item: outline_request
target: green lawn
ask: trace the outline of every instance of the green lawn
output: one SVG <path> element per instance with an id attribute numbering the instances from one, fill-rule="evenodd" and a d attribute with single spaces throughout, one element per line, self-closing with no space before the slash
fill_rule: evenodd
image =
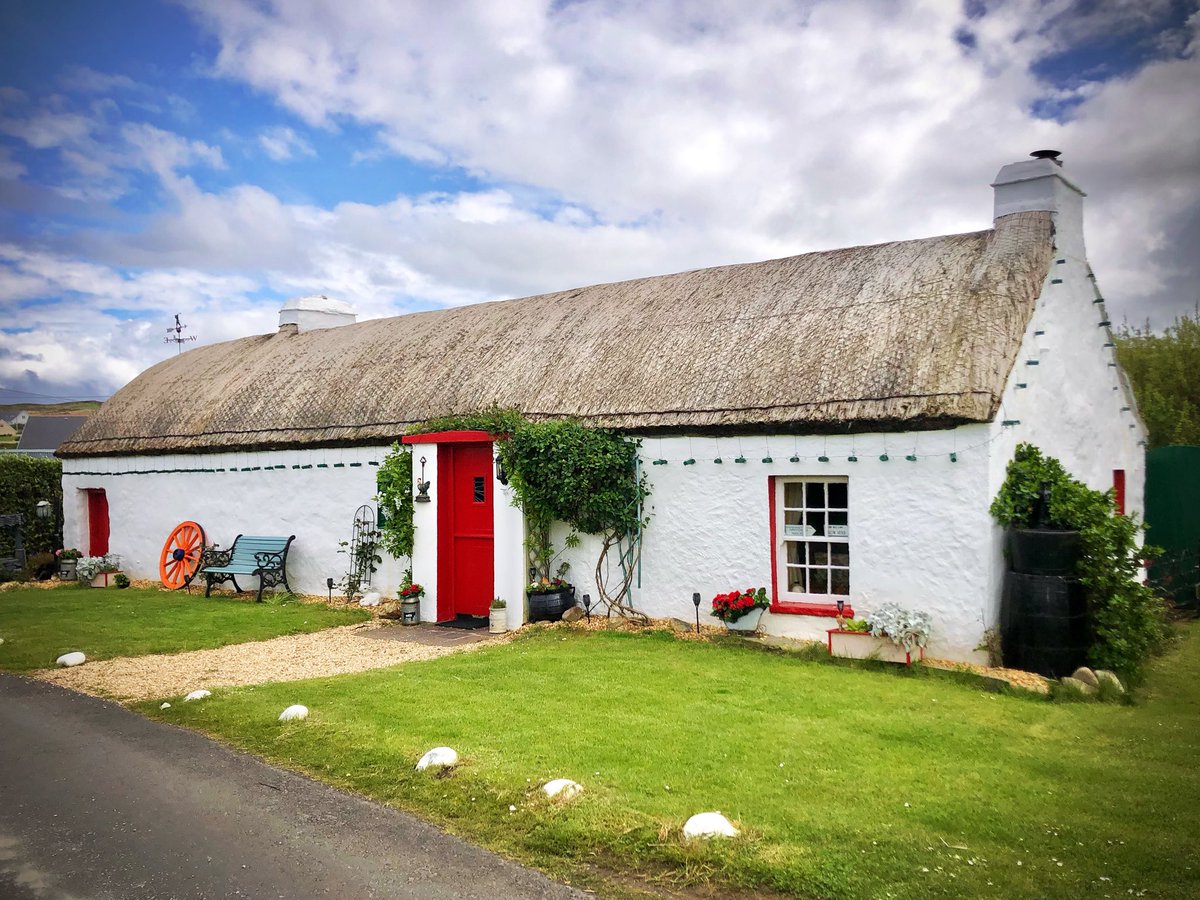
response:
<path id="1" fill-rule="evenodd" d="M 221 736 L 237 746 L 418 814 L 507 855 L 611 895 L 630 892 L 628 876 L 673 885 L 710 883 L 813 897 L 1013 897 L 1200 896 L 1200 765 L 1200 629 L 1193 627 L 1182 644 L 1155 665 L 1137 705 L 1070 704 L 988 693 L 951 679 L 870 666 L 853 668 L 734 646 L 679 642 L 668 636 L 542 631 L 506 646 L 358 675 L 215 692 L 213 699 L 158 711 L 156 702 L 140 705 L 145 714 Z M 739 822 L 745 835 L 734 841 L 687 847 L 679 835 L 689 814 L 716 809 Z M 411 771 L 423 751 L 444 743 L 456 748 L 464 762 L 449 778 L 435 779 Z M 572 777 L 585 785 L 584 797 L 565 808 L 543 801 L 536 787 L 551 777 Z M 291 703 L 306 703 L 312 712 L 305 723 L 279 725 L 277 713 Z"/>
<path id="2" fill-rule="evenodd" d="M 22 589 L 0 592 L 0 670 L 23 671 L 53 666 L 58 655 L 80 649 L 92 660 L 208 648 L 318 630 L 365 620 L 368 614 L 358 610 L 333 610 L 323 605 L 273 600 L 259 604 L 250 599 L 204 598 L 203 592 L 168 592 L 155 589 L 95 589 L 71 584 L 49 590 Z"/>

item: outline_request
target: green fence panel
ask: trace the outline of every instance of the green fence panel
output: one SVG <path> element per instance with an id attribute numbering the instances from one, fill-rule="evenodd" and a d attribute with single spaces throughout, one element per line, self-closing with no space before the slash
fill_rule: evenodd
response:
<path id="1" fill-rule="evenodd" d="M 1157 447 L 1147 453 L 1145 495 L 1146 520 L 1149 527 L 1146 542 L 1164 549 L 1164 554 L 1151 570 L 1152 581 L 1179 604 L 1194 605 L 1197 601 L 1197 583 L 1200 579 L 1200 446 L 1180 446 Z"/>

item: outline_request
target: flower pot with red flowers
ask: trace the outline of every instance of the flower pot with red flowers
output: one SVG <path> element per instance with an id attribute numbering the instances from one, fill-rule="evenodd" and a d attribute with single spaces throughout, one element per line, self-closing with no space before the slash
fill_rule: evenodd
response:
<path id="1" fill-rule="evenodd" d="M 406 575 L 405 582 L 396 592 L 401 604 L 401 623 L 405 626 L 414 626 L 420 623 L 420 602 L 426 591 L 422 585 L 411 582 L 410 575 Z"/>
<path id="2" fill-rule="evenodd" d="M 724 622 L 730 632 L 743 633 L 754 633 L 758 630 L 763 612 L 769 605 L 769 600 L 764 586 L 720 594 L 713 597 L 711 614 Z"/>
<path id="3" fill-rule="evenodd" d="M 77 580 L 76 568 L 77 562 L 83 555 L 78 549 L 72 548 L 64 548 L 55 551 L 59 566 L 59 571 L 58 575 L 61 580 L 65 580 L 72 581 Z"/>

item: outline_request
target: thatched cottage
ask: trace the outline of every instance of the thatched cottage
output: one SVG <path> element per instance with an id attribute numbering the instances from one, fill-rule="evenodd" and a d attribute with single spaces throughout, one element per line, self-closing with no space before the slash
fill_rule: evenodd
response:
<path id="1" fill-rule="evenodd" d="M 63 446 L 66 543 L 86 546 L 90 535 L 107 534 L 133 576 L 156 577 L 163 539 L 180 520 L 195 520 L 226 547 L 237 533 L 297 534 L 288 568 L 291 586 L 316 594 L 347 567 L 338 551 L 356 509 L 375 494 L 375 464 L 411 424 L 499 405 L 536 417 L 569 416 L 639 436 L 652 492 L 633 604 L 653 616 L 692 617 L 691 597 L 766 584 L 773 600 L 763 626 L 774 634 L 822 638 L 840 598 L 858 615 L 888 600 L 932 614 L 936 655 L 968 659 L 997 614 L 1003 569 L 1000 532 L 987 513 L 1017 442 L 1033 441 L 1097 489 L 1120 484 L 1126 510 L 1141 512 L 1144 430 L 1116 361 L 1105 306 L 1083 248 L 1082 193 L 1055 158 L 1044 155 L 1003 167 L 994 184 L 994 224 L 984 231 L 808 254 L 357 323 L 344 306 L 308 300 L 285 307 L 278 332 L 195 349 L 154 366 L 117 393 Z M 415 446 L 433 502 L 417 505 L 413 576 L 429 588 L 421 612 L 426 620 L 468 612 L 493 595 L 508 599 L 511 625 L 524 619 L 523 521 L 493 471 L 489 434 L 424 435 Z M 578 593 L 590 591 L 597 546 L 587 541 L 571 555 Z M 470 597 L 451 582 L 456 552 L 475 575 Z M 386 563 L 376 582 L 394 589 L 408 560 Z M 469 511 L 441 501 L 462 494 Z"/>

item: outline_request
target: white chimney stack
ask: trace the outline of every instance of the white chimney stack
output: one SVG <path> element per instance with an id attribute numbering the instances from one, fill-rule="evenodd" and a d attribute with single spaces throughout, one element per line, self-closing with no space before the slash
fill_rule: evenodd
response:
<path id="1" fill-rule="evenodd" d="M 1082 201 L 1086 194 L 1065 176 L 1058 150 L 1041 150 L 1030 154 L 1034 159 L 1008 164 L 1001 169 L 992 185 L 994 189 L 994 218 L 1026 211 L 1048 211 L 1052 213 L 1055 226 L 1055 244 L 1062 252 L 1082 259 L 1086 256 L 1083 237 Z"/>
<path id="2" fill-rule="evenodd" d="M 296 333 L 356 323 L 356 315 L 351 306 L 343 301 L 329 298 L 322 294 L 288 299 L 279 311 L 279 330 Z"/>

